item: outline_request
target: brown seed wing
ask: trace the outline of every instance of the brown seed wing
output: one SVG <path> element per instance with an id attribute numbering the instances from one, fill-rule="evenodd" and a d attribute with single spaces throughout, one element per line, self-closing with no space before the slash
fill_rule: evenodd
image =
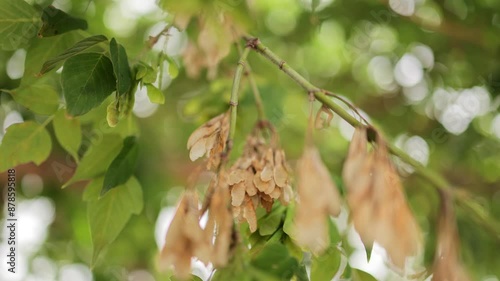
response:
<path id="1" fill-rule="evenodd" d="M 231 192 L 232 204 L 234 206 L 238 206 L 242 205 L 244 198 L 245 200 L 245 195 L 246 191 L 245 190 L 245 186 L 243 182 L 240 182 L 236 184 L 231 188 Z"/>

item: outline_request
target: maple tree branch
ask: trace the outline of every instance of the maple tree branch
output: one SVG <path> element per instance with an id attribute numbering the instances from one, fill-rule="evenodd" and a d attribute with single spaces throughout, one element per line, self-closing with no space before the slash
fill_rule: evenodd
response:
<path id="1" fill-rule="evenodd" d="M 264 120 L 265 120 L 265 113 L 263 104 L 259 89 L 258 88 L 256 81 L 253 75 L 252 70 L 248 62 L 246 62 L 245 66 L 245 70 L 244 74 L 248 79 L 251 89 L 253 93 L 255 104 L 257 109 L 258 119 L 259 121 Z M 236 41 L 236 46 L 238 50 L 240 57 L 243 53 L 243 51 L 240 44 Z"/>
<path id="2" fill-rule="evenodd" d="M 354 127 L 362 126 L 373 127 L 371 124 L 365 124 L 350 114 L 343 108 L 329 97 L 329 92 L 314 85 L 302 76 L 277 55 L 260 42 L 259 38 L 243 37 L 247 42 L 247 46 L 263 56 L 274 64 L 304 89 L 306 90 L 309 95 L 314 95 L 315 98 L 325 106 L 333 111 L 339 116 Z M 449 192 L 457 193 L 456 189 L 452 189 L 450 184 L 440 175 L 428 169 L 416 160 L 402 150 L 391 143 L 387 143 L 388 150 L 394 155 L 414 168 L 415 173 L 429 182 L 441 192 Z M 490 218 L 488 219 L 478 209 L 471 208 L 467 202 L 461 202 L 467 198 L 462 193 L 454 197 L 459 205 L 465 208 L 475 221 L 479 222 L 483 225 L 488 225 L 487 229 L 491 231 L 497 239 L 500 239 L 500 227 L 498 223 Z"/>

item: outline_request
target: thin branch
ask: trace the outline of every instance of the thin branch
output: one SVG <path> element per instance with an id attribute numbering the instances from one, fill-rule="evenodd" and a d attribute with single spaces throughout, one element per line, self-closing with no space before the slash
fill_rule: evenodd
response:
<path id="1" fill-rule="evenodd" d="M 290 77 L 310 94 L 313 94 L 315 98 L 325 106 L 329 108 L 343 119 L 354 127 L 365 126 L 362 122 L 358 120 L 327 96 L 328 91 L 323 90 L 315 86 L 302 76 L 277 55 L 270 50 L 256 38 L 245 38 L 248 46 L 276 65 L 286 74 Z M 417 174 L 429 182 L 442 192 L 456 192 L 451 189 L 451 185 L 440 175 L 428 169 L 399 148 L 390 143 L 387 143 L 388 148 L 391 153 L 412 166 Z M 499 239 L 500 230 L 497 222 L 490 222 L 491 218 L 482 215 L 477 210 L 474 212 L 467 212 L 473 216 L 473 219 L 483 225 L 488 225 L 487 229 L 490 230 Z M 468 207 L 469 211 L 472 209 L 466 201 L 467 197 L 463 195 L 455 196 L 460 206 Z"/>
<path id="2" fill-rule="evenodd" d="M 134 62 L 140 61 L 148 51 L 152 50 L 153 48 L 162 36 L 166 36 L 167 40 L 165 41 L 165 45 L 168 41 L 169 35 L 168 33 L 173 26 L 173 24 L 169 23 L 158 33 L 154 36 L 149 36 L 149 37 L 144 46 L 137 56 L 134 60 Z"/>
<path id="3" fill-rule="evenodd" d="M 231 93 L 230 104 L 230 121 L 229 136 L 227 140 L 225 154 L 227 155 L 231 149 L 234 137 L 236 124 L 239 87 L 247 57 L 250 52 L 251 48 L 245 48 L 242 54 L 238 63 L 233 81 L 233 84 Z"/>
<path id="4" fill-rule="evenodd" d="M 257 108 L 258 120 L 265 120 L 265 114 L 262 99 L 256 82 L 253 75 L 252 70 L 248 62 L 247 62 L 244 67 L 245 67 L 245 71 L 244 73 L 247 78 L 251 88 L 253 94 L 256 107 Z M 240 44 L 236 41 L 235 43 L 237 47 L 240 57 L 243 53 L 243 51 Z"/>
<path id="5" fill-rule="evenodd" d="M 173 24 L 167 24 L 157 35 L 153 36 L 149 36 L 147 43 L 147 47 L 150 49 L 152 49 L 156 43 L 157 43 L 161 36 L 168 36 L 169 29 L 173 27 Z"/>

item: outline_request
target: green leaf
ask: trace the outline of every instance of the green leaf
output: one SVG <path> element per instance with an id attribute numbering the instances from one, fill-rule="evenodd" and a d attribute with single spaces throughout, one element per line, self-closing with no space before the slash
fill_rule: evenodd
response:
<path id="1" fill-rule="evenodd" d="M 302 261 L 304 254 L 303 250 L 297 245 L 294 242 L 290 236 L 286 236 L 283 242 L 283 243 L 287 248 L 291 256 L 292 256 L 298 260 L 298 261 Z"/>
<path id="2" fill-rule="evenodd" d="M 101 197 L 100 194 L 102 187 L 104 179 L 103 175 L 100 177 L 94 178 L 93 180 L 89 182 L 85 188 L 82 198 L 85 202 L 95 201 L 99 199 Z"/>
<path id="3" fill-rule="evenodd" d="M 50 115 L 54 113 L 58 109 L 59 105 L 59 96 L 53 86 L 45 84 L 37 83 L 32 83 L 34 84 L 25 85 L 13 90 L 7 91 L 13 98 L 16 102 L 37 114 L 44 115 Z"/>
<path id="4" fill-rule="evenodd" d="M 278 228 L 280 226 L 283 215 L 283 214 L 285 210 L 286 209 L 281 206 L 276 208 L 275 208 L 269 213 L 264 216 L 258 221 L 259 229 L 259 234 L 262 236 L 270 235 L 274 233 Z"/>
<path id="5" fill-rule="evenodd" d="M 353 268 L 352 271 L 352 280 L 355 281 L 377 281 L 377 279 L 371 275 L 366 272 L 356 269 Z"/>
<path id="6" fill-rule="evenodd" d="M 216 270 L 213 276 L 210 280 L 213 281 L 224 281 L 228 280 L 249 281 L 253 281 L 253 280 L 248 274 L 248 272 L 246 272 L 242 269 L 238 271 L 237 271 L 232 268 L 229 268 L 225 267 Z"/>
<path id="7" fill-rule="evenodd" d="M 63 92 L 66 100 L 68 113 L 74 116 L 82 115 L 101 104 L 115 89 L 115 79 L 113 75 L 113 68 L 110 60 L 104 54 L 94 53 L 83 53 L 70 58 L 65 62 L 61 77 Z"/>
<path id="8" fill-rule="evenodd" d="M 336 226 L 331 218 L 328 218 L 329 236 L 331 245 L 334 246 L 343 239 L 339 232 Z"/>
<path id="9" fill-rule="evenodd" d="M 279 281 L 288 280 L 290 279 L 280 278 L 270 273 L 260 269 L 253 267 L 252 267 L 243 273 L 248 275 L 251 279 L 249 280 L 255 281 L 259 281 L 263 280 L 268 281 Z"/>
<path id="10" fill-rule="evenodd" d="M 283 240 L 285 234 L 281 228 L 278 228 L 267 240 L 266 244 L 279 243 Z"/>
<path id="11" fill-rule="evenodd" d="M 53 76 L 57 76 L 57 83 L 53 85 L 60 86 L 60 79 L 59 75 L 47 75 L 41 78 L 37 75 L 44 62 L 56 56 L 72 46 L 77 42 L 85 37 L 84 32 L 82 31 L 73 31 L 59 36 L 48 38 L 35 38 L 27 50 L 25 65 L 25 71 L 21 81 L 21 87 L 26 86 L 30 86 L 35 83 L 45 84 L 47 78 Z"/>
<path id="12" fill-rule="evenodd" d="M 3 50 L 14 50 L 26 46 L 30 40 L 35 38 L 41 22 L 39 14 L 31 5 L 24 1 L 0 0 L 0 48 Z"/>
<path id="13" fill-rule="evenodd" d="M 121 45 L 116 42 L 115 38 L 112 38 L 110 44 L 110 51 L 111 59 L 116 80 L 116 88 L 119 95 L 123 95 L 127 93 L 130 89 L 132 85 L 132 78 L 127 56 L 125 48 Z"/>
<path id="14" fill-rule="evenodd" d="M 114 189 L 107 193 L 102 197 L 96 200 L 91 196 L 88 205 L 87 214 L 92 238 L 93 248 L 93 253 L 92 264 L 95 264 L 99 255 L 103 249 L 114 241 L 125 226 L 132 214 L 138 214 L 142 211 L 143 205 L 142 190 L 140 185 L 136 178 L 132 177 L 122 186 Z M 86 189 L 98 189 L 100 186 L 96 184 L 91 184 Z M 95 194 L 96 191 L 90 190 L 89 194 Z"/>
<path id="15" fill-rule="evenodd" d="M 31 121 L 12 125 L 8 127 L 0 145 L 0 173 L 10 168 L 13 168 L 20 164 L 33 162 L 37 165 L 39 165 L 46 160 L 50 153 L 52 145 L 50 136 L 45 127 Z"/>
<path id="16" fill-rule="evenodd" d="M 367 262 L 371 261 L 370 260 L 373 248 L 373 243 L 370 245 L 364 244 L 365 249 L 367 258 Z"/>
<path id="17" fill-rule="evenodd" d="M 294 229 L 293 223 L 293 219 L 295 215 L 295 205 L 292 201 L 287 207 L 285 218 L 283 226 L 283 231 L 289 236 L 293 236 L 293 227 Z"/>
<path id="18" fill-rule="evenodd" d="M 142 62 L 141 62 L 135 67 L 137 67 L 136 76 L 135 80 L 142 80 L 143 83 L 150 84 L 155 82 L 157 78 L 157 71 L 150 66 Z"/>
<path id="19" fill-rule="evenodd" d="M 43 9 L 42 18 L 43 23 L 38 33 L 38 37 L 46 37 L 58 35 L 66 32 L 78 29 L 86 30 L 88 26 L 87 22 L 83 19 L 76 18 L 69 15 L 63 11 L 56 8 L 52 6 L 49 6 Z"/>
<path id="20" fill-rule="evenodd" d="M 102 131 L 100 135 L 95 136 L 91 141 L 93 144 L 88 150 L 82 158 L 72 178 L 61 187 L 64 188 L 76 182 L 83 180 L 90 179 L 103 174 L 109 166 L 110 164 L 119 152 L 122 146 L 122 140 L 118 135 L 112 134 L 108 134 L 102 135 Z"/>
<path id="21" fill-rule="evenodd" d="M 84 39 L 78 42 L 70 48 L 66 50 L 62 53 L 46 61 L 42 66 L 41 71 L 36 75 L 40 76 L 56 68 L 60 67 L 65 60 L 76 55 L 93 46 L 108 39 L 103 35 L 95 35 L 97 36 L 92 36 Z"/>
<path id="22" fill-rule="evenodd" d="M 169 67 L 168 72 L 171 78 L 174 79 L 178 76 L 179 72 L 179 70 L 176 64 L 172 59 L 168 58 L 169 63 Z"/>
<path id="23" fill-rule="evenodd" d="M 165 100 L 165 96 L 164 95 L 160 90 L 153 85 L 151 84 L 146 84 L 147 89 L 147 93 L 148 97 L 152 103 L 163 104 L 164 104 Z"/>
<path id="24" fill-rule="evenodd" d="M 132 87 L 130 91 L 126 94 L 119 97 L 119 119 L 121 119 L 128 118 L 131 114 L 135 101 L 135 93 L 138 85 L 137 81 L 133 81 Z"/>
<path id="25" fill-rule="evenodd" d="M 138 145 L 136 141 L 136 137 L 131 136 L 124 139 L 123 146 L 121 150 L 117 156 L 110 165 L 106 173 L 101 193 L 102 196 L 111 189 L 116 187 L 126 182 L 132 175 L 136 167 L 138 156 Z"/>
<path id="26" fill-rule="evenodd" d="M 327 251 L 320 256 L 313 258 L 311 268 L 311 281 L 315 281 L 332 280 L 335 275 L 338 271 L 341 263 L 341 252 L 334 246 L 330 246 Z"/>
<path id="27" fill-rule="evenodd" d="M 248 273 L 248 262 L 246 261 L 247 255 L 238 249 L 237 248 L 234 257 L 229 263 L 228 265 L 222 268 L 218 268 L 215 272 L 213 276 L 209 281 L 225 281 L 229 280 L 248 281 L 254 281 Z"/>
<path id="28" fill-rule="evenodd" d="M 297 281 L 309 281 L 309 280 L 306 268 L 304 265 L 301 265 L 301 266 L 297 268 L 295 272 L 295 276 L 297 277 Z"/>
<path id="29" fill-rule="evenodd" d="M 295 271 L 299 265 L 296 259 L 290 256 L 286 247 L 279 243 L 269 243 L 263 248 L 251 262 L 252 266 L 265 272 L 275 276 L 279 278 L 278 280 L 289 280 L 293 276 Z"/>
<path id="30" fill-rule="evenodd" d="M 82 138 L 82 133 L 80 125 L 80 121 L 76 118 L 71 117 L 67 115 L 65 110 L 61 108 L 56 114 L 53 121 L 53 124 L 55 135 L 60 144 L 66 151 L 70 153 L 72 157 L 78 161 L 78 151 L 80 147 Z"/>

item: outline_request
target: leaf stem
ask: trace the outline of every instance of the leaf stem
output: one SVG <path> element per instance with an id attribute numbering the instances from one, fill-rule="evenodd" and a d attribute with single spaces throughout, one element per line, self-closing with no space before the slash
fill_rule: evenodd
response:
<path id="1" fill-rule="evenodd" d="M 226 154 L 231 150 L 235 132 L 237 113 L 238 98 L 240 82 L 241 80 L 245 64 L 246 64 L 246 59 L 251 49 L 247 47 L 244 50 L 238 62 L 238 65 L 234 76 L 232 89 L 231 93 L 230 104 L 229 102 L 230 108 L 230 121 L 229 136 L 227 140 L 226 149 Z"/>
<path id="2" fill-rule="evenodd" d="M 298 84 L 307 91 L 309 95 L 313 94 L 315 98 L 325 106 L 329 108 L 343 119 L 354 127 L 361 126 L 366 126 L 327 96 L 329 92 L 315 86 L 302 76 L 277 55 L 260 42 L 258 38 L 253 38 L 245 37 L 248 46 L 276 65 L 286 74 L 294 80 Z M 410 165 L 415 169 L 416 174 L 428 181 L 438 189 L 438 191 L 456 193 L 456 191 L 451 189 L 451 185 L 440 175 L 428 169 L 409 155 L 391 143 L 387 143 L 388 148 L 391 153 Z M 500 232 L 496 224 L 487 220 L 493 220 L 484 216 L 479 216 L 477 212 L 469 212 L 473 219 L 483 225 L 488 225 L 489 230 L 496 234 L 496 238 L 500 237 Z M 459 205 L 463 207 L 469 207 L 464 209 L 471 209 L 467 202 L 462 202 L 467 198 L 461 194 L 455 197 Z"/>
<path id="3" fill-rule="evenodd" d="M 262 99 L 255 79 L 253 75 L 252 70 L 248 62 L 244 65 L 245 69 L 244 75 L 248 78 L 248 79 L 252 92 L 253 93 L 256 106 L 258 115 L 258 120 L 260 121 L 265 120 L 265 114 Z M 235 44 L 236 44 L 240 56 L 242 55 L 243 51 L 240 44 L 236 42 Z"/>

